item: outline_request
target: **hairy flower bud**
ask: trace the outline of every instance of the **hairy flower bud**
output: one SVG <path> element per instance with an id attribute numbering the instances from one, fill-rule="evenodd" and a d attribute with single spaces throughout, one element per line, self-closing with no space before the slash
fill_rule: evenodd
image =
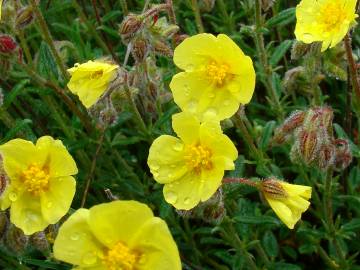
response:
<path id="1" fill-rule="evenodd" d="M 213 9 L 215 4 L 215 0 L 200 0 L 199 5 L 201 11 L 206 12 L 211 12 Z"/>
<path id="2" fill-rule="evenodd" d="M 18 45 L 17 44 L 13 37 L 12 37 L 9 35 L 0 35 L 0 53 L 6 54 L 10 54 L 14 52 L 17 48 Z"/>
<path id="3" fill-rule="evenodd" d="M 310 45 L 302 42 L 300 41 L 295 41 L 292 47 L 291 54 L 291 59 L 293 60 L 297 60 L 299 59 L 307 53 L 308 53 L 310 49 Z"/>
<path id="4" fill-rule="evenodd" d="M 312 161 L 314 161 L 317 156 L 321 144 L 319 140 L 317 132 L 314 130 L 307 130 L 303 129 L 301 130 L 300 130 L 297 137 L 299 145 L 299 151 L 302 158 L 305 163 L 305 164 L 309 165 Z"/>
<path id="5" fill-rule="evenodd" d="M 17 255 L 19 255 L 23 254 L 28 244 L 28 240 L 29 238 L 24 234 L 22 230 L 11 224 L 6 232 L 4 242 L 6 248 L 11 252 Z"/>
<path id="6" fill-rule="evenodd" d="M 327 170 L 330 167 L 334 165 L 335 159 L 335 148 L 333 144 L 329 143 L 330 144 L 326 144 L 322 145 L 319 151 L 317 162 L 318 167 L 323 170 Z"/>
<path id="7" fill-rule="evenodd" d="M 137 31 L 139 31 L 143 24 L 143 18 L 140 16 L 133 14 L 129 14 L 129 15 L 125 17 L 119 29 L 119 33 L 125 43 L 128 43 L 132 36 L 133 37 Z"/>
<path id="8" fill-rule="evenodd" d="M 37 249 L 38 250 L 46 254 L 49 254 L 50 252 L 50 245 L 46 237 L 46 235 L 44 231 L 36 233 L 32 235 L 31 235 L 29 240 L 31 245 Z"/>
<path id="9" fill-rule="evenodd" d="M 6 212 L 4 211 L 0 211 L 0 242 L 3 237 L 9 225 L 10 224 L 9 219 Z"/>
<path id="10" fill-rule="evenodd" d="M 349 166 L 352 160 L 352 154 L 349 146 L 349 142 L 346 140 L 342 139 L 338 139 L 334 141 L 334 144 L 336 148 L 335 161 L 335 169 L 340 171 L 343 170 Z"/>
<path id="11" fill-rule="evenodd" d="M 133 46 L 131 51 L 132 55 L 137 63 L 140 63 L 144 61 L 148 55 L 149 51 L 149 43 L 146 39 L 142 38 L 138 37 L 140 38 L 136 38 L 133 42 Z"/>
<path id="12" fill-rule="evenodd" d="M 269 198 L 277 199 L 286 198 L 287 196 L 287 194 L 284 188 L 282 187 L 281 182 L 274 178 L 268 178 L 260 182 L 260 187 L 259 185 L 260 190 L 264 193 L 264 195 L 271 197 Z"/>
<path id="13" fill-rule="evenodd" d="M 272 140 L 274 142 L 278 144 L 281 144 L 286 141 L 286 138 L 289 137 L 290 133 L 294 131 L 297 128 L 301 126 L 304 120 L 305 116 L 305 112 L 303 111 L 294 111 L 284 122 L 282 125 L 275 130 L 275 134 Z"/>
<path id="14" fill-rule="evenodd" d="M 164 42 L 160 41 L 155 41 L 153 45 L 155 53 L 156 53 L 163 56 L 172 57 L 173 55 L 173 50 L 170 48 L 171 47 Z"/>
<path id="15" fill-rule="evenodd" d="M 23 8 L 22 8 L 17 12 L 15 21 L 15 25 L 16 29 L 23 29 L 30 25 L 33 21 L 34 19 L 34 15 L 32 6 L 27 6 Z"/>

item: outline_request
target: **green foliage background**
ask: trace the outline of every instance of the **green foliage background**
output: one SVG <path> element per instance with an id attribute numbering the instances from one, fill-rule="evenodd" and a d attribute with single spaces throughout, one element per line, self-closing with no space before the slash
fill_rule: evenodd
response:
<path id="1" fill-rule="evenodd" d="M 247 144 L 242 132 L 234 126 L 230 120 L 223 123 L 225 133 L 230 136 L 241 154 L 236 162 L 236 170 L 228 174 L 233 177 L 264 177 L 274 176 L 295 183 L 314 186 L 314 194 L 311 206 L 294 230 L 289 230 L 282 224 L 255 189 L 234 184 L 224 185 L 222 191 L 226 209 L 226 217 L 220 222 L 207 222 L 200 216 L 189 218 L 179 214 L 163 200 L 162 187 L 153 180 L 146 163 L 149 148 L 153 139 L 162 134 L 171 134 L 171 115 L 179 110 L 172 100 L 166 102 L 169 81 L 177 71 L 170 57 L 156 57 L 156 69 L 161 75 L 161 83 L 157 84 L 161 109 L 153 112 L 138 108 L 146 124 L 146 132 L 137 127 L 136 119 L 128 103 L 124 102 L 115 124 L 106 130 L 104 140 L 97 157 L 96 153 L 102 133 L 96 124 L 98 119 L 91 119 L 75 96 L 65 90 L 66 83 L 61 77 L 61 73 L 36 20 L 22 32 L 15 33 L 4 24 L 0 24 L 1 32 L 15 36 L 21 47 L 21 35 L 28 45 L 33 68 L 25 56 L 25 64 L 19 64 L 13 56 L 10 69 L 2 69 L 0 76 L 0 85 L 4 98 L 0 111 L 0 143 L 19 137 L 35 141 L 40 136 L 49 135 L 62 140 L 74 157 L 78 165 L 77 192 L 71 209 L 79 209 L 87 178 L 92 180 L 86 203 L 86 207 L 111 200 L 104 190 L 109 189 L 113 195 L 121 199 L 134 199 L 148 204 L 156 214 L 166 220 L 179 247 L 184 269 L 200 270 L 237 270 L 249 268 L 249 260 L 253 260 L 258 269 L 290 270 L 311 269 L 360 269 L 357 258 L 360 248 L 360 172 L 359 161 L 360 153 L 358 133 L 359 125 L 359 111 L 354 101 L 351 107 L 346 94 L 350 87 L 342 45 L 321 55 L 317 60 L 305 58 L 291 59 L 291 49 L 294 45 L 295 7 L 299 1 L 277 0 L 273 7 L 262 13 L 264 18 L 261 28 L 255 27 L 255 0 L 217 0 L 213 9 L 209 11 L 199 11 L 205 32 L 228 34 L 253 59 L 257 74 L 257 85 L 253 99 L 246 109 L 246 125 L 257 149 L 257 155 Z M 330 105 L 335 111 L 335 131 L 338 137 L 350 139 L 354 159 L 348 169 L 334 175 L 332 200 L 335 225 L 335 230 L 331 229 L 324 216 L 324 191 L 325 175 L 320 171 L 291 163 L 289 153 L 291 145 L 271 147 L 270 142 L 274 129 L 281 124 L 281 118 L 298 109 L 303 110 L 316 103 L 314 94 L 318 90 L 320 104 Z M 63 41 L 61 55 L 67 67 L 72 67 L 74 63 L 109 56 L 102 42 L 110 44 L 120 63 L 125 58 L 126 48 L 118 33 L 118 26 L 124 18 L 124 0 L 107 0 L 95 1 L 101 20 L 101 25 L 96 19 L 92 1 L 56 0 L 40 1 L 40 8 L 55 41 Z M 14 254 L 5 249 L 0 254 L 0 268 L 7 269 L 70 269 L 70 267 L 30 247 L 20 254 Z M 194 35 L 200 31 L 192 0 L 174 0 L 174 7 L 181 34 Z M 285 72 L 300 65 L 304 65 L 310 78 L 317 76 L 322 79 L 298 82 L 291 88 L 284 87 Z M 261 61 L 261 53 L 256 46 L 257 32 L 265 38 L 266 58 L 269 64 L 268 70 Z M 74 102 L 89 124 L 86 128 L 59 92 L 63 93 Z M 144 6 L 144 0 L 127 0 L 128 11 L 140 14 Z M 280 108 L 269 100 L 266 89 L 270 83 L 280 100 Z M 353 35 L 354 57 L 359 58 L 360 31 L 355 28 Z M 133 95 L 136 101 L 147 91 L 146 86 Z M 338 253 L 333 243 L 340 245 L 343 258 Z M 93 172 L 91 166 L 96 155 L 96 166 Z M 135 64 L 131 58 L 127 70 Z M 351 111 L 350 129 L 347 114 Z M 167 16 L 166 12 L 161 12 L 160 17 Z M 161 1 L 150 1 L 155 4 Z M 272 2 L 264 0 L 264 4 Z"/>

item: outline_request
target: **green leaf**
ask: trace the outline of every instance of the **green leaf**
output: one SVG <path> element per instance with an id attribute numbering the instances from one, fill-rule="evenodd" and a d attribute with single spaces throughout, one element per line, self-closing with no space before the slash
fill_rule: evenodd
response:
<path id="1" fill-rule="evenodd" d="M 286 25 L 295 21 L 295 8 L 290 8 L 285 10 L 284 10 L 279 13 L 275 16 L 269 19 L 266 23 L 266 27 L 269 28 L 277 26 L 282 26 Z"/>
<path id="2" fill-rule="evenodd" d="M 274 121 L 271 121 L 267 122 L 263 130 L 262 136 L 259 143 L 259 148 L 264 151 L 267 147 L 268 146 L 273 133 L 274 128 L 275 130 L 276 122 Z"/>
<path id="3" fill-rule="evenodd" d="M 279 248 L 277 240 L 275 236 L 271 231 L 266 231 L 262 239 L 262 243 L 264 248 L 266 252 L 270 257 L 274 257 L 278 256 L 279 250 Z"/>
<path id="4" fill-rule="evenodd" d="M 2 144 L 12 139 L 21 131 L 29 128 L 29 124 L 32 124 L 32 120 L 28 119 L 23 119 L 25 120 L 17 120 L 17 121 L 14 127 L 7 132 L 2 140 L 0 140 L 0 144 Z"/>
<path id="5" fill-rule="evenodd" d="M 292 46 L 293 42 L 292 40 L 285 40 L 275 49 L 270 59 L 270 63 L 273 67 L 277 67 L 276 66 L 279 62 L 284 56 L 290 47 Z"/>
<path id="6" fill-rule="evenodd" d="M 2 108 L 5 110 L 9 107 L 18 96 L 24 93 L 24 90 L 25 86 L 31 81 L 28 79 L 24 79 L 15 85 L 10 92 L 6 95 Z"/>
<path id="7" fill-rule="evenodd" d="M 42 42 L 39 49 L 38 53 L 37 64 L 37 70 L 39 74 L 43 77 L 50 79 L 57 79 L 59 78 L 59 74 L 58 70 L 57 65 L 52 54 L 48 45 L 44 42 Z"/>
<path id="8" fill-rule="evenodd" d="M 267 224 L 279 226 L 281 223 L 278 219 L 270 216 L 237 216 L 233 219 L 237 222 L 248 224 Z"/>
<path id="9" fill-rule="evenodd" d="M 352 232 L 360 230 L 360 218 L 355 218 L 350 221 L 351 222 L 345 223 L 345 224 L 341 226 L 341 229 L 347 232 Z"/>

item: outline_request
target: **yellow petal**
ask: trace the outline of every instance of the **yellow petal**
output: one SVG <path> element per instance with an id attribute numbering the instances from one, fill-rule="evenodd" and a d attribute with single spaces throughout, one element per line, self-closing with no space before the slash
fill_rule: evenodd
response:
<path id="1" fill-rule="evenodd" d="M 202 124 L 200 128 L 200 138 L 201 144 L 205 145 L 210 148 L 214 157 L 222 157 L 227 158 L 232 161 L 233 161 L 237 158 L 238 154 L 237 150 L 232 141 L 225 135 L 222 132 L 220 124 L 217 122 L 209 121 Z M 231 168 L 225 168 L 228 169 L 233 169 L 232 165 Z"/>
<path id="2" fill-rule="evenodd" d="M 49 184 L 49 188 L 46 192 L 41 195 L 41 206 L 42 214 L 45 220 L 50 224 L 54 224 L 60 220 L 69 210 L 73 199 L 75 194 L 75 189 L 76 183 L 74 178 L 70 176 L 66 176 L 68 177 L 54 178 L 50 179 Z"/>
<path id="3" fill-rule="evenodd" d="M 44 163 L 45 157 L 39 156 L 33 143 L 22 139 L 14 139 L 0 146 L 0 152 L 3 156 L 3 162 L 4 168 L 6 172 L 10 179 L 17 178 L 21 174 L 23 170 L 27 169 L 29 165 L 35 161 L 40 163 Z"/>
<path id="4" fill-rule="evenodd" d="M 136 269 L 143 270 L 181 270 L 181 265 L 179 253 L 177 247 L 165 222 L 159 218 L 153 217 L 147 221 L 133 238 L 130 242 L 130 248 L 138 250 L 143 254 Z"/>
<path id="5" fill-rule="evenodd" d="M 54 257 L 59 260 L 75 265 L 83 266 L 79 269 L 85 268 L 88 269 L 100 270 L 102 262 L 99 257 L 103 252 L 104 247 L 93 235 L 88 224 L 89 214 L 89 210 L 85 209 L 79 209 L 65 221 L 60 228 L 57 236 L 55 240 L 53 249 L 54 251 Z"/>
<path id="6" fill-rule="evenodd" d="M 198 108 L 200 101 L 205 94 L 209 95 L 207 89 L 211 88 L 211 82 L 204 76 L 203 72 L 182 72 L 173 76 L 170 86 L 171 91 L 172 91 L 175 103 L 184 111 L 194 114 L 201 118 L 201 112 Z"/>
<path id="7" fill-rule="evenodd" d="M 3 193 L 0 197 L 0 209 L 3 211 L 10 207 L 10 206 L 12 202 L 10 199 L 10 196 L 15 194 L 16 198 L 17 197 L 16 193 L 12 193 L 14 192 L 11 184 L 9 183 L 8 183 L 6 188 Z"/>
<path id="8" fill-rule="evenodd" d="M 224 175 L 225 163 L 223 158 L 222 157 L 212 158 L 213 166 L 214 167 L 210 170 L 203 170 L 201 176 L 201 180 L 203 184 L 201 188 L 201 201 L 206 201 L 211 197 L 213 196 L 220 186 L 222 182 Z"/>
<path id="9" fill-rule="evenodd" d="M 2 4 L 3 0 L 0 0 L 0 19 L 1 21 L 2 8 Z"/>
<path id="10" fill-rule="evenodd" d="M 29 235 L 44 230 L 49 224 L 42 215 L 41 209 L 40 198 L 30 195 L 32 194 L 25 192 L 18 196 L 18 198 L 12 202 L 10 210 L 10 218 L 11 222 L 19 228 L 23 230 L 24 234 Z"/>
<path id="11" fill-rule="evenodd" d="M 98 240 L 100 242 L 104 245 L 111 247 L 120 241 L 126 243 L 128 243 L 133 236 L 139 231 L 146 221 L 154 217 L 151 210 L 147 205 L 134 201 L 113 201 L 115 202 L 100 204 L 95 206 L 90 209 L 89 220 L 89 225 L 91 230 Z"/>
<path id="12" fill-rule="evenodd" d="M 197 142 L 199 138 L 199 133 L 200 123 L 194 116 L 189 113 L 185 112 L 180 112 L 182 113 L 174 114 L 172 117 L 172 126 L 175 132 L 182 141 L 187 144 L 191 144 Z"/>
<path id="13" fill-rule="evenodd" d="M 202 184 L 201 179 L 201 175 L 198 175 L 192 172 L 189 172 L 180 179 L 176 181 L 166 184 L 163 189 L 164 199 L 170 204 L 172 204 L 175 208 L 183 210 L 189 210 L 195 207 L 199 203 L 201 199 L 201 194 L 203 182 Z"/>
<path id="14" fill-rule="evenodd" d="M 202 68 L 202 66 L 208 62 L 209 57 L 219 57 L 219 49 L 217 40 L 215 36 L 211 34 L 203 33 L 188 38 L 184 40 L 181 44 L 176 47 L 174 51 L 174 63 L 181 69 L 188 71 L 192 71 L 197 70 Z"/>
<path id="15" fill-rule="evenodd" d="M 39 138 L 36 144 L 37 151 L 45 151 L 47 155 L 47 159 L 49 163 L 48 165 L 49 169 L 49 173 L 51 177 L 60 177 L 73 175 L 77 174 L 78 170 L 76 164 L 74 160 L 60 140 L 55 140 L 49 136 L 44 136 Z"/>
<path id="16" fill-rule="evenodd" d="M 269 204 L 276 214 L 288 228 L 292 229 L 295 227 L 294 226 L 300 217 L 297 218 L 297 219 L 293 217 L 293 212 L 292 214 L 291 209 L 282 202 L 281 201 L 272 199 L 265 196 Z"/>
<path id="17" fill-rule="evenodd" d="M 148 164 L 153 175 L 155 180 L 160 183 L 168 183 L 175 180 L 180 178 L 187 172 L 187 168 L 184 159 L 184 145 L 180 139 L 167 135 L 163 135 L 155 139 L 149 150 Z"/>
<path id="18" fill-rule="evenodd" d="M 299 185 L 291 184 L 284 182 L 280 182 L 281 186 L 283 187 L 286 192 L 292 196 L 297 195 L 301 196 L 306 199 L 310 199 L 311 197 L 312 188 L 309 186 Z"/>

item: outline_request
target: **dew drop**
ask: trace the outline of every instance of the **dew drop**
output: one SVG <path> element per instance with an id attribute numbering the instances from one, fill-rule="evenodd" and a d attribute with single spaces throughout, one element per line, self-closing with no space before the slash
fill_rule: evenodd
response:
<path id="1" fill-rule="evenodd" d="M 173 192 L 169 192 L 166 194 L 166 198 L 168 202 L 172 204 L 176 203 L 178 199 L 177 195 Z"/>
<path id="2" fill-rule="evenodd" d="M 230 100 L 225 100 L 224 102 L 224 106 L 229 106 L 230 104 Z"/>
<path id="3" fill-rule="evenodd" d="M 190 198 L 189 197 L 185 197 L 184 202 L 185 204 L 189 204 L 190 202 Z"/>
<path id="4" fill-rule="evenodd" d="M 76 241 L 80 239 L 80 234 L 76 232 L 72 234 L 71 233 L 70 239 L 74 241 Z"/>
<path id="5" fill-rule="evenodd" d="M 93 254 L 95 253 L 90 252 L 90 253 L 85 254 L 82 259 L 82 262 L 87 265 L 92 265 L 96 263 L 97 261 L 97 257 Z"/>
<path id="6" fill-rule="evenodd" d="M 173 149 L 176 151 L 182 151 L 184 147 L 184 145 L 182 143 L 178 142 L 174 144 Z"/>
<path id="7" fill-rule="evenodd" d="M 215 117 L 217 114 L 217 110 L 214 108 L 210 108 L 206 110 L 205 114 L 210 117 Z"/>
<path id="8" fill-rule="evenodd" d="M 46 205 L 47 208 L 51 208 L 53 205 L 53 203 L 52 202 L 48 202 Z"/>
<path id="9" fill-rule="evenodd" d="M 190 102 L 189 100 L 188 107 L 189 112 L 195 112 L 197 107 L 197 101 L 195 100 L 191 100 Z"/>
<path id="10" fill-rule="evenodd" d="M 143 254 L 138 262 L 141 266 L 142 265 L 146 264 L 147 260 L 147 257 L 144 255 Z"/>
<path id="11" fill-rule="evenodd" d="M 214 98 L 215 97 L 215 93 L 211 92 L 210 94 L 209 92 L 209 98 Z"/>
<path id="12" fill-rule="evenodd" d="M 157 164 L 151 164 L 150 167 L 150 169 L 155 171 L 159 170 L 160 166 Z"/>
<path id="13" fill-rule="evenodd" d="M 13 202 L 15 202 L 18 198 L 17 194 L 14 192 L 10 192 L 8 196 L 9 196 L 9 200 Z"/>

